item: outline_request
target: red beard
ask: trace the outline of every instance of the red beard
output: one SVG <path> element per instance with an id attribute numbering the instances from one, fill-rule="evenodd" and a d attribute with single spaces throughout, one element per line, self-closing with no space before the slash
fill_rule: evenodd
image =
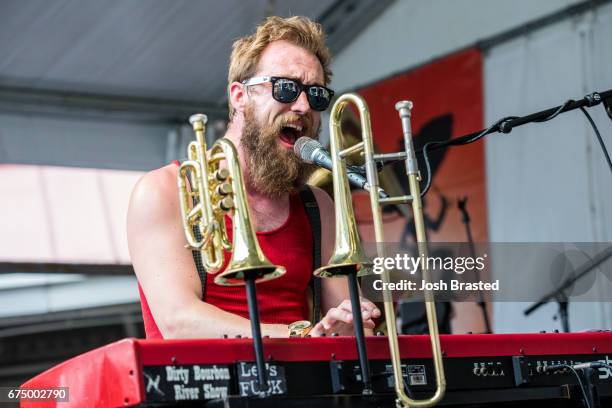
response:
<path id="1" fill-rule="evenodd" d="M 316 137 L 313 127 L 313 122 L 311 116 L 300 116 L 290 113 L 279 117 L 270 125 L 261 125 L 255 117 L 253 105 L 249 105 L 245 111 L 245 124 L 241 140 L 241 145 L 244 151 L 248 173 L 248 177 L 244 177 L 248 186 L 256 191 L 272 197 L 278 197 L 295 191 L 302 186 L 310 173 L 314 170 L 314 166 L 303 162 L 293 150 L 285 147 L 279 143 L 279 137 L 286 143 L 292 144 L 301 136 Z M 302 123 L 302 128 L 300 132 L 290 128 L 287 124 L 298 120 Z"/>

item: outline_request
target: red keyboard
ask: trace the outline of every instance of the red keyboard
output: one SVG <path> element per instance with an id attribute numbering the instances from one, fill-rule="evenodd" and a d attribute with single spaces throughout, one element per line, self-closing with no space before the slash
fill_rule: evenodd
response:
<path id="1" fill-rule="evenodd" d="M 125 339 L 78 356 L 50 369 L 25 383 L 22 388 L 68 387 L 69 402 L 22 402 L 23 407 L 53 406 L 64 407 L 72 406 L 103 407 L 190 404 L 224 400 L 231 405 L 244 406 L 245 397 L 254 397 L 259 393 L 251 339 L 172 340 L 168 341 Z M 448 387 L 443 403 L 449 405 L 540 400 L 568 400 L 576 396 L 575 380 L 572 374 L 562 371 L 543 374 L 542 366 L 557 364 L 573 364 L 594 361 L 612 362 L 612 333 L 569 333 L 474 335 L 442 335 L 441 340 Z M 348 398 L 352 406 L 367 406 L 374 401 L 393 401 L 393 380 L 386 337 L 367 337 L 367 347 L 375 397 L 361 398 L 360 374 L 354 337 L 321 337 L 314 338 L 264 339 L 264 351 L 268 367 L 269 392 L 267 398 L 252 398 L 250 406 L 273 404 L 281 398 L 288 407 L 291 399 L 302 401 L 326 401 L 326 406 Z M 405 380 L 414 396 L 427 396 L 435 387 L 429 336 L 400 336 L 400 347 Z M 599 394 L 603 398 L 612 397 L 612 371 L 606 367 L 597 369 Z"/>

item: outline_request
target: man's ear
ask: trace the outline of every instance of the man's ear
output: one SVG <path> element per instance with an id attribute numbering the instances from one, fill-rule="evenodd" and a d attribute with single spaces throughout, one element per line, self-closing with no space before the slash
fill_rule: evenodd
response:
<path id="1" fill-rule="evenodd" d="M 242 84 L 235 81 L 231 83 L 230 88 L 229 97 L 230 95 L 230 102 L 236 112 L 244 112 L 247 102 L 248 95 L 247 94 L 247 87 Z"/>

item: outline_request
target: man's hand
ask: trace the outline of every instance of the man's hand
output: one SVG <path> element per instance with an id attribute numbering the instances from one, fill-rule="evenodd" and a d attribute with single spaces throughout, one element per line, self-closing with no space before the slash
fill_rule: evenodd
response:
<path id="1" fill-rule="evenodd" d="M 337 307 L 329 309 L 325 317 L 313 327 L 309 334 L 314 337 L 320 336 L 322 334 L 330 335 L 337 332 L 340 335 L 354 335 L 353 317 L 350 299 L 344 299 Z M 370 301 L 361 297 L 361 309 L 363 324 L 366 334 L 370 334 L 375 325 L 373 318 L 377 318 L 381 316 L 380 310 Z"/>

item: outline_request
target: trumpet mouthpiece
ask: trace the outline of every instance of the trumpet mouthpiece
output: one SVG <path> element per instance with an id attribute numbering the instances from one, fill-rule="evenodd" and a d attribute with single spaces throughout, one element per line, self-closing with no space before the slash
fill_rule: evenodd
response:
<path id="1" fill-rule="evenodd" d="M 189 122 L 192 126 L 197 123 L 200 122 L 201 122 L 204 124 L 208 123 L 207 122 L 207 117 L 205 114 L 197 113 L 198 114 L 194 114 L 189 117 Z"/>

